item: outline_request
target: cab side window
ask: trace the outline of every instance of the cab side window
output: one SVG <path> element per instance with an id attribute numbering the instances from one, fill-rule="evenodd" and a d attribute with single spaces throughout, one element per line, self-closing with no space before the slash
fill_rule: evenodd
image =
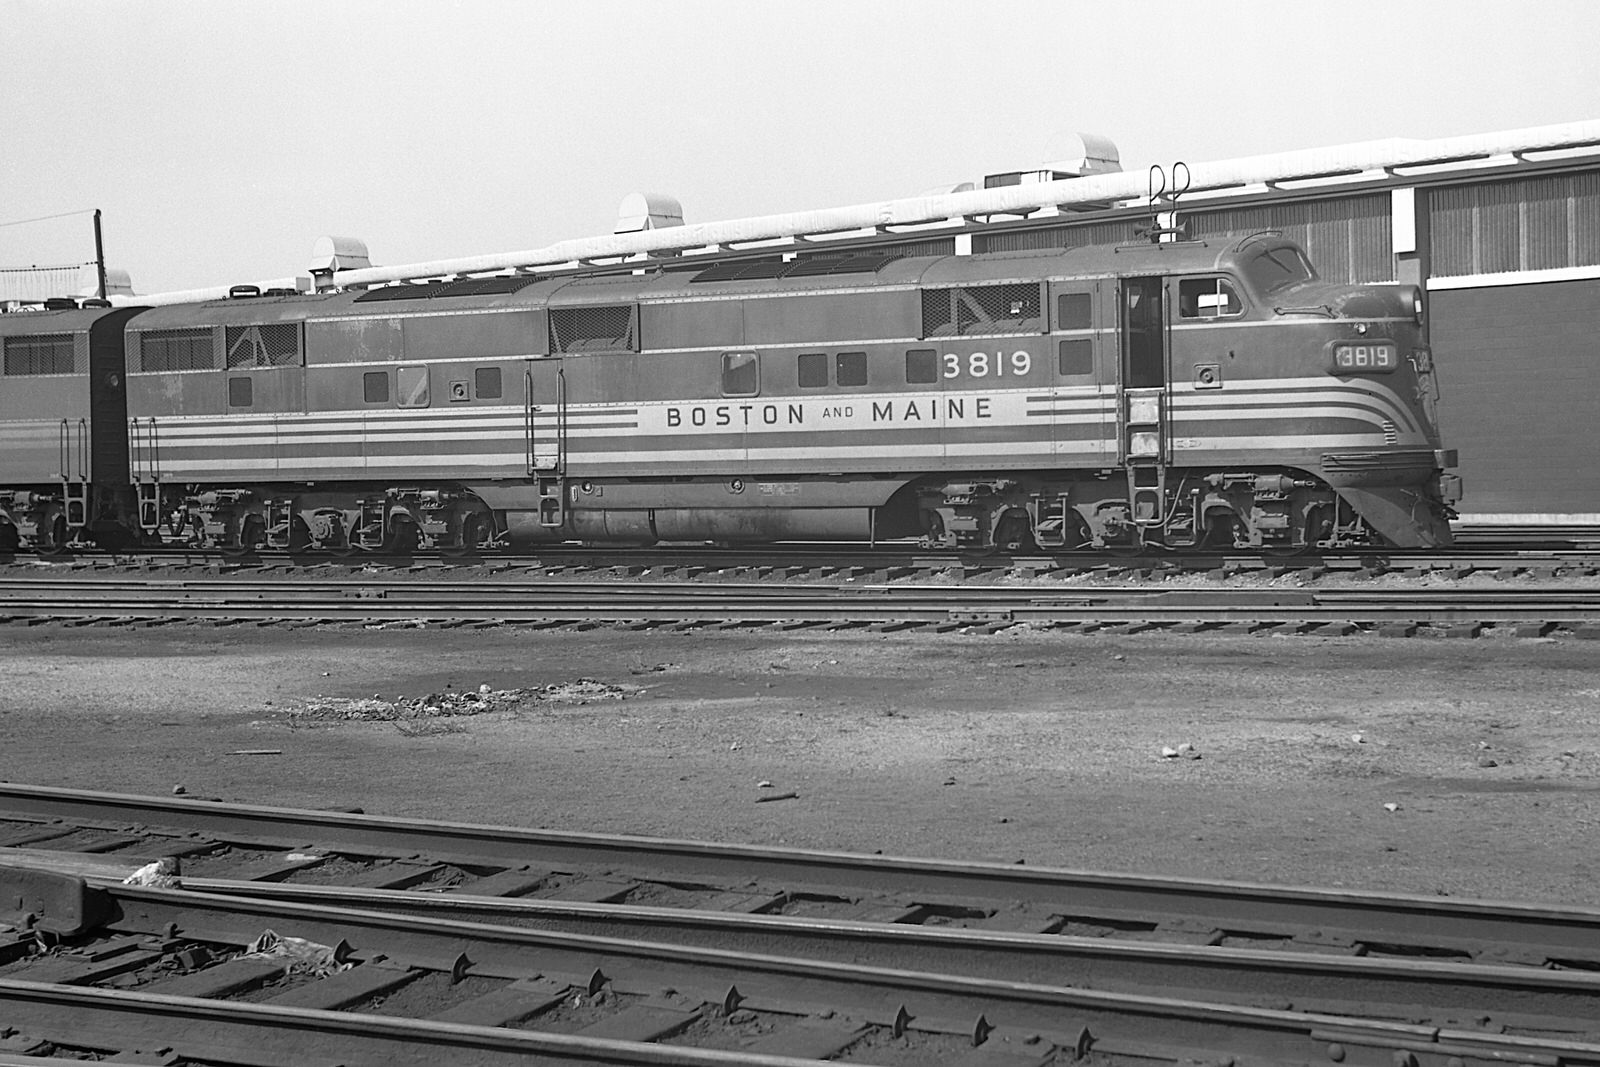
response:
<path id="1" fill-rule="evenodd" d="M 1243 313 L 1243 304 L 1235 288 L 1224 278 L 1193 278 L 1179 280 L 1179 305 L 1180 319 L 1211 319 L 1236 316 Z"/>

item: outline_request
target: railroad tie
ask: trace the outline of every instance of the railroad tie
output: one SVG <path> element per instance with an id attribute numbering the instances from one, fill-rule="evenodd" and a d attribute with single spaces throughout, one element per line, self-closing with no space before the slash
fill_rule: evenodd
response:
<path id="1" fill-rule="evenodd" d="M 751 1054 L 822 1060 L 832 1057 L 856 1042 L 868 1028 L 865 1024 L 848 1020 L 823 1020 L 809 1018 L 766 1035 L 752 1044 L 743 1047 L 741 1051 Z"/>
<path id="2" fill-rule="evenodd" d="M 446 891 L 453 894 L 492 897 L 517 897 L 537 888 L 552 872 L 548 870 L 541 870 L 523 867 L 499 872 L 448 887 Z"/>
<path id="3" fill-rule="evenodd" d="M 460 1003 L 430 1017 L 431 1021 L 482 1026 L 511 1026 L 552 1007 L 564 999 L 570 987 L 567 983 L 544 978 L 514 981 L 482 996 Z"/>
<path id="4" fill-rule="evenodd" d="M 407 984 L 423 972 L 395 966 L 370 962 L 349 970 L 329 975 L 309 984 L 298 986 L 263 1002 L 274 1006 L 304 1009 L 337 1010 Z"/>
<path id="5" fill-rule="evenodd" d="M 214 999 L 261 986 L 281 976 L 287 968 L 282 960 L 252 958 L 237 958 L 188 973 L 159 979 L 141 987 L 141 991 L 163 995 L 208 998 Z"/>
<path id="6" fill-rule="evenodd" d="M 692 1024 L 700 1017 L 701 1011 L 698 1007 L 690 1008 L 659 1002 L 634 1005 L 576 1032 L 577 1037 L 640 1042 L 650 1042 L 677 1033 Z"/>

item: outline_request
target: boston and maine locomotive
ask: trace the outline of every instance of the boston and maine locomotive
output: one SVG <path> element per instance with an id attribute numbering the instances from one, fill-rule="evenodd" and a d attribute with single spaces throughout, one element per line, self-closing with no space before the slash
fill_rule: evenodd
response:
<path id="1" fill-rule="evenodd" d="M 675 262 L 570 275 L 505 274 L 312 294 L 238 287 L 228 299 L 148 308 L 63 307 L 0 317 L 0 548 L 164 544 L 313 551 L 452 549 L 571 541 L 613 543 L 921 540 L 932 547 L 1061 551 L 1123 546 L 1201 550 L 1444 545 L 1460 485 L 1435 425 L 1432 357 L 1422 341 L 1423 296 L 1413 286 L 1326 284 L 1297 245 L 1271 233 L 1244 238 L 957 256 L 823 255 Z"/>

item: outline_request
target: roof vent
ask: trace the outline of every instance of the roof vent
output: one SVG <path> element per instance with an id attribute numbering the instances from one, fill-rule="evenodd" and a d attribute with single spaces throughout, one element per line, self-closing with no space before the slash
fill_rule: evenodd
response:
<path id="1" fill-rule="evenodd" d="M 228 293 L 228 299 L 254 298 L 261 296 L 261 288 L 255 285 L 245 284 L 231 286 Z"/>
<path id="2" fill-rule="evenodd" d="M 368 249 L 364 241 L 354 237 L 322 236 L 314 242 L 309 269 L 314 279 L 328 279 L 335 271 L 371 268 L 371 264 Z"/>
<path id="3" fill-rule="evenodd" d="M 1017 185 L 1033 184 L 1100 174 L 1117 173 L 1121 171 L 1119 151 L 1109 138 L 1097 134 L 1077 133 L 1055 139 L 1067 141 L 1068 154 L 1035 169 L 995 174 L 985 176 L 983 185 L 985 189 Z"/>
<path id="4" fill-rule="evenodd" d="M 676 198 L 663 194 L 634 192 L 625 197 L 619 206 L 617 223 L 613 233 L 621 234 L 684 225 L 682 206 Z"/>
<path id="5" fill-rule="evenodd" d="M 112 306 L 109 300 L 96 297 L 91 297 L 83 300 L 80 306 L 86 309 L 91 308 L 108 308 Z"/>
<path id="6" fill-rule="evenodd" d="M 79 305 L 76 300 L 66 297 L 53 297 L 45 299 L 43 306 L 45 310 L 64 310 L 77 309 Z"/>

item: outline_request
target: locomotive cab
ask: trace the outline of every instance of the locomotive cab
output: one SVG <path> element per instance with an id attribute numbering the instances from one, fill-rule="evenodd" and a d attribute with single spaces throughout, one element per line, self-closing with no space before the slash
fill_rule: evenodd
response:
<path id="1" fill-rule="evenodd" d="M 1027 515 L 1035 542 L 1046 547 L 1141 545 L 1196 548 L 1304 549 L 1364 545 L 1430 546 L 1449 543 L 1448 508 L 1460 485 L 1443 471 L 1456 461 L 1440 444 L 1433 420 L 1432 364 L 1422 333 L 1420 292 L 1409 286 L 1323 283 L 1301 247 L 1275 234 L 1260 234 L 1218 250 L 1202 241 L 1117 247 L 1114 274 L 1097 287 L 1098 312 L 1071 323 L 1064 297 L 1056 329 L 1087 326 L 1100 335 L 1099 386 L 1115 409 L 1102 415 L 1113 434 L 1102 471 L 1066 471 L 1064 481 L 1048 476 L 1013 495 L 1007 516 Z M 1065 390 L 1058 390 L 1055 415 L 1066 416 Z M 1063 369 L 1068 345 L 1090 343 L 1062 339 Z"/>

